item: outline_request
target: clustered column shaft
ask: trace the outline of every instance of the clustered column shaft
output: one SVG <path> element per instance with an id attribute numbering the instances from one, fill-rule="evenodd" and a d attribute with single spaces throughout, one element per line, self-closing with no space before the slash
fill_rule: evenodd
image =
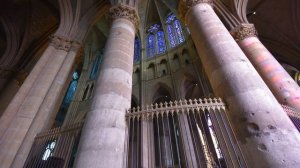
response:
<path id="1" fill-rule="evenodd" d="M 104 53 L 104 59 L 102 68 L 98 80 L 92 105 L 90 110 L 87 114 L 87 116 L 80 141 L 77 158 L 75 162 L 75 167 L 80 168 L 86 167 L 93 168 L 106 168 L 111 167 L 118 168 L 122 168 L 125 154 L 124 148 L 125 142 L 125 131 L 126 127 L 125 118 L 125 113 L 131 104 L 132 78 L 135 30 L 138 22 L 138 16 L 135 9 L 130 6 L 120 4 L 109 9 L 113 20 Z"/>
<path id="2" fill-rule="evenodd" d="M 185 18 L 197 50 L 214 91 L 216 95 L 225 98 L 229 109 L 228 113 L 229 119 L 236 135 L 238 142 L 248 166 L 257 168 L 268 167 L 280 168 L 283 167 L 294 167 L 299 164 L 298 153 L 300 149 L 298 132 L 282 108 L 240 48 L 212 9 L 211 0 L 187 0 L 186 4 L 188 8 Z"/>
<path id="3" fill-rule="evenodd" d="M 29 75 L 20 89 L 6 110 L 1 118 L 0 133 L 0 148 L 1 146 L 0 155 L 0 164 L 2 168 L 15 167 L 22 167 L 29 152 L 30 148 L 35 136 L 46 124 L 48 120 L 39 115 L 42 104 L 43 104 L 52 110 L 52 105 L 59 104 L 58 99 L 53 99 L 53 94 L 59 95 L 63 86 L 58 86 L 59 89 L 51 93 L 47 92 L 54 86 L 52 85 L 64 62 L 72 45 L 71 41 L 63 37 L 57 36 L 53 36 L 49 45 L 32 71 Z M 54 111 L 43 109 L 47 111 L 43 115 L 49 116 Z M 68 74 L 63 77 L 68 78 Z M 62 73 L 66 73 L 69 71 L 65 71 Z"/>

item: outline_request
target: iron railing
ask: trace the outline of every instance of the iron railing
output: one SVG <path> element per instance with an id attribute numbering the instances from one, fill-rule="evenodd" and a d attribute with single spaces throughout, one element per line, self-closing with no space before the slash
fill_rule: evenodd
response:
<path id="1" fill-rule="evenodd" d="M 124 160 L 124 167 L 133 168 L 147 167 L 190 168 L 206 167 L 210 168 L 217 167 L 245 167 L 245 163 L 241 154 L 240 149 L 236 141 L 225 113 L 226 106 L 220 98 L 206 99 L 182 100 L 177 101 L 160 103 L 147 106 L 140 108 L 140 107 L 129 109 L 126 115 L 128 128 L 127 135 L 127 144 L 125 148 L 128 152 Z"/>

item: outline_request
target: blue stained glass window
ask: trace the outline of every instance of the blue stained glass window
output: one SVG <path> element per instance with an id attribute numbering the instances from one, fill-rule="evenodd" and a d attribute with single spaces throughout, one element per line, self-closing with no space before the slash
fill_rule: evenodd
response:
<path id="1" fill-rule="evenodd" d="M 148 29 L 148 33 L 152 33 L 153 34 L 157 32 L 160 28 L 161 26 L 159 24 L 155 24 L 149 27 L 151 28 Z"/>
<path id="2" fill-rule="evenodd" d="M 147 57 L 150 58 L 154 56 L 155 54 L 155 36 L 153 34 L 149 34 L 148 36 L 147 43 Z"/>
<path id="3" fill-rule="evenodd" d="M 169 14 L 167 17 L 166 23 L 169 24 L 171 24 L 176 18 L 175 14 Z"/>
<path id="4" fill-rule="evenodd" d="M 75 71 L 73 74 L 71 84 L 70 84 L 68 89 L 67 92 L 67 93 L 64 99 L 64 104 L 66 105 L 70 104 L 71 101 L 75 93 L 77 86 L 79 76 L 78 72 Z"/>
<path id="5" fill-rule="evenodd" d="M 174 25 L 178 39 L 179 44 L 180 43 L 184 42 L 185 38 L 184 40 L 184 37 L 181 26 L 179 20 L 175 20 L 174 23 Z"/>
<path id="6" fill-rule="evenodd" d="M 157 40 L 158 54 L 161 54 L 165 52 L 166 50 L 166 46 L 165 42 L 164 33 L 162 30 L 159 30 L 157 33 Z"/>
<path id="7" fill-rule="evenodd" d="M 134 62 L 140 61 L 140 56 L 141 52 L 140 47 L 140 41 L 138 37 L 135 38 L 134 49 Z"/>
<path id="8" fill-rule="evenodd" d="M 176 37 L 174 31 L 174 29 L 172 25 L 167 25 L 168 36 L 169 40 L 169 44 L 171 48 L 175 47 L 176 45 Z"/>
<path id="9" fill-rule="evenodd" d="M 90 79 L 95 79 L 98 73 L 100 64 L 102 60 L 102 54 L 99 54 L 96 58 L 96 59 L 93 65 L 90 75 Z"/>

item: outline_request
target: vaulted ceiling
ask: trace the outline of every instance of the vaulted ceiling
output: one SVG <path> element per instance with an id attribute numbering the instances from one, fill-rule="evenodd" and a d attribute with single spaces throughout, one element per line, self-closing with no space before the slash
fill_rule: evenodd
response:
<path id="1" fill-rule="evenodd" d="M 18 62 L 31 59 L 26 57 L 34 57 L 32 51 L 39 46 L 39 44 L 46 41 L 48 35 L 55 32 L 59 24 L 61 14 L 65 11 L 61 9 L 58 0 L 5 0 L 1 2 L 0 9 L 0 69 L 6 69 L 11 68 L 15 69 L 18 64 L 14 63 L 14 67 L 8 66 L 10 62 Z M 300 30 L 300 1 L 298 0 L 242 0 L 217 0 L 220 1 L 231 10 L 245 13 L 249 22 L 254 23 L 258 31 L 260 39 L 279 60 L 294 66 L 300 69 L 300 33 L 297 32 Z M 139 13 L 141 21 L 141 25 L 139 33 L 143 34 L 145 29 L 153 23 L 159 22 L 171 11 L 176 13 L 178 5 L 178 0 L 140 0 L 139 5 Z M 108 33 L 109 27 L 109 23 L 105 17 L 99 19 L 91 29 L 91 33 L 86 37 L 86 42 L 92 43 L 93 39 L 97 39 L 99 45 L 103 44 Z M 80 16 L 82 17 L 95 4 L 106 0 L 82 0 L 80 4 Z M 78 7 L 75 1 L 71 0 L 70 4 L 74 10 Z M 14 58 L 8 58 L 3 55 L 9 56 Z M 14 41 L 8 40 L 13 39 Z"/>

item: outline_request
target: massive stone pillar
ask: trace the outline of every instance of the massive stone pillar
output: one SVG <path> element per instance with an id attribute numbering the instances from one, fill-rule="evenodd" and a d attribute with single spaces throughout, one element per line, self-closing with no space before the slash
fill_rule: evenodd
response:
<path id="1" fill-rule="evenodd" d="M 125 115 L 126 109 L 130 108 L 131 103 L 132 79 L 135 30 L 138 23 L 138 16 L 136 10 L 130 6 L 120 4 L 109 9 L 113 20 L 111 28 L 106 45 L 103 64 L 97 83 L 93 101 L 91 108 L 87 115 L 80 141 L 77 158 L 75 162 L 75 167 L 80 168 L 86 167 L 93 168 L 106 168 L 110 167 L 117 168 L 123 168 L 123 164 L 125 152 L 124 150 L 125 144 L 125 128 L 126 130 Z"/>
<path id="2" fill-rule="evenodd" d="M 0 144 L 0 163 L 1 167 L 6 168 L 11 167 L 11 166 L 24 139 L 29 129 L 32 125 L 45 98 L 61 66 L 65 59 L 71 45 L 70 41 L 62 37 L 54 36 L 48 48 L 42 56 L 18 92 L 13 100 L 8 107 L 5 113 L 5 117 L 9 116 L 8 118 L 4 118 L 3 120 L 8 119 L 5 123 L 1 137 Z"/>
<path id="3" fill-rule="evenodd" d="M 66 86 L 68 86 L 70 80 L 73 72 L 76 58 L 79 52 L 78 52 L 82 45 L 74 40 L 71 45 L 70 50 L 64 59 L 63 64 L 60 68 L 47 94 L 38 111 L 19 149 L 13 163 L 11 167 L 18 168 L 23 166 L 29 153 L 31 148 L 34 141 L 35 136 L 39 133 L 44 130 L 50 129 L 54 121 L 56 115 L 63 100 L 65 94 L 63 94 L 66 89 Z"/>
<path id="4" fill-rule="evenodd" d="M 300 163 L 299 157 L 300 145 L 300 135 L 282 108 L 250 62 L 215 13 L 211 5 L 212 0 L 187 0 L 186 4 L 188 9 L 185 18 L 201 60 L 210 82 L 214 91 L 217 96 L 224 98 L 228 106 L 228 116 L 236 136 L 244 158 L 248 167 L 263 168 L 267 167 L 278 168 L 284 167 L 289 168 L 297 167 Z"/>
<path id="5" fill-rule="evenodd" d="M 233 36 L 240 46 L 248 58 L 254 66 L 265 82 L 271 90 L 278 101 L 282 104 L 290 106 L 296 109 L 300 112 L 300 87 L 273 56 L 265 47 L 256 36 L 256 31 L 253 24 L 241 24 L 235 28 L 232 32 Z"/>

